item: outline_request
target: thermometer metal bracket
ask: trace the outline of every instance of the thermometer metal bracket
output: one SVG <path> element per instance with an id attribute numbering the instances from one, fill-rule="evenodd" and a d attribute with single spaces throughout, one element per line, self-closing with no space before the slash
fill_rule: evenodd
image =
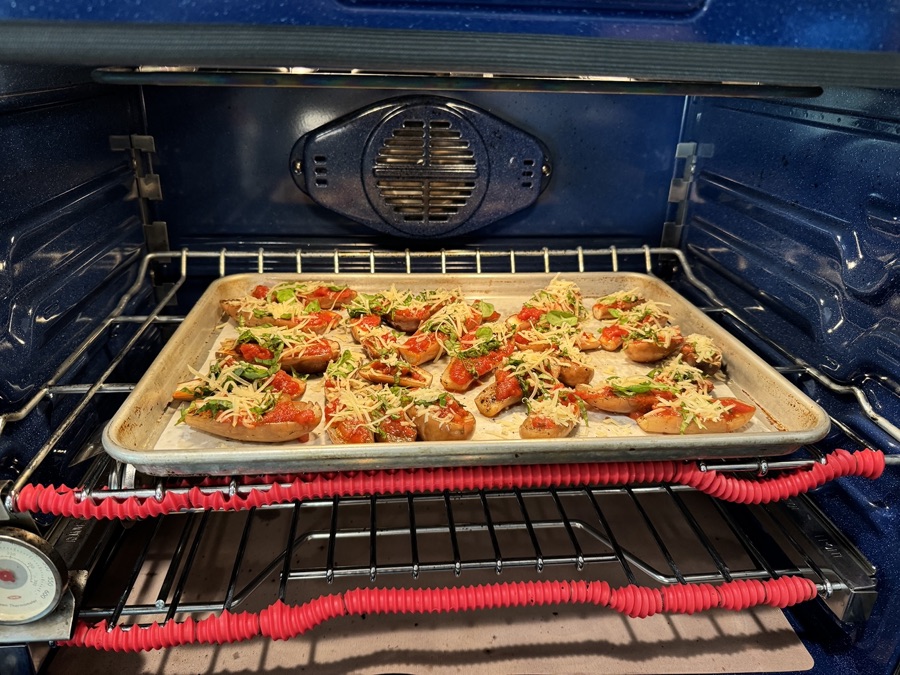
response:
<path id="1" fill-rule="evenodd" d="M 72 633 L 75 615 L 75 610 L 88 578 L 88 572 L 84 570 L 69 571 L 69 583 L 56 608 L 44 617 L 30 623 L 14 625 L 4 625 L 0 634 L 0 645 L 21 645 L 33 642 L 44 642 L 69 639 Z"/>

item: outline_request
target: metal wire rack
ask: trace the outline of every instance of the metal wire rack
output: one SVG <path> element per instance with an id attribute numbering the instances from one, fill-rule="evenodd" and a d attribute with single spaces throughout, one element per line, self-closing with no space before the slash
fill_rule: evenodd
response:
<path id="1" fill-rule="evenodd" d="M 50 394 L 81 396 L 78 403 L 51 435 L 20 474 L 6 497 L 6 507 L 15 511 L 15 493 L 22 488 L 98 394 L 123 393 L 134 387 L 134 383 L 112 383 L 107 380 L 152 325 L 178 323 L 184 316 L 165 315 L 165 310 L 184 283 L 204 265 L 214 264 L 218 276 L 250 269 L 260 273 L 270 271 L 329 271 L 336 275 L 349 272 L 376 274 L 387 270 L 409 273 L 438 270 L 442 273 L 497 271 L 516 273 L 524 268 L 549 273 L 562 270 L 587 271 L 620 270 L 624 264 L 636 265 L 652 276 L 662 260 L 676 261 L 685 279 L 710 300 L 704 311 L 725 313 L 754 333 L 756 337 L 791 359 L 794 365 L 781 370 L 804 373 L 832 391 L 853 396 L 866 416 L 893 438 L 900 440 L 900 429 L 876 411 L 861 388 L 837 383 L 812 367 L 796 359 L 766 336 L 756 333 L 717 297 L 715 293 L 694 274 L 683 252 L 673 248 L 619 248 L 613 246 L 603 249 L 479 250 L 402 251 L 350 250 L 288 251 L 259 249 L 254 251 L 190 251 L 151 253 L 144 258 L 134 284 L 124 294 L 114 310 L 61 365 L 53 377 L 38 390 L 20 410 L 0 416 L 0 434 L 9 423 L 23 420 Z M 137 329 L 95 382 L 82 385 L 59 385 L 60 381 L 88 350 L 115 326 L 122 323 L 139 324 Z M 141 287 L 148 282 L 151 269 L 160 264 L 177 266 L 177 276 L 172 283 L 166 284 L 157 304 L 149 315 L 129 315 L 124 312 Z M 812 457 L 716 464 L 717 469 L 733 471 L 754 471 L 761 475 L 774 470 L 795 469 L 823 459 L 822 453 L 808 448 Z M 134 488 L 133 480 L 118 482 L 113 479 L 115 494 L 93 489 L 90 494 L 99 500 L 107 496 L 125 496 L 120 490 Z M 832 420 L 852 436 L 852 432 L 837 421 Z M 127 470 L 120 469 L 118 475 L 128 475 Z"/>
<path id="2" fill-rule="evenodd" d="M 88 587 L 79 617 L 110 622 L 159 620 L 272 602 L 262 588 L 274 578 L 280 600 L 306 587 L 295 582 L 316 580 L 339 584 L 347 580 L 402 575 L 411 581 L 437 574 L 471 584 L 474 575 L 562 572 L 618 578 L 624 583 L 677 584 L 772 578 L 793 573 L 809 577 L 837 615 L 849 620 L 865 617 L 874 599 L 874 570 L 803 497 L 764 507 L 734 507 L 678 486 L 654 486 L 506 491 L 319 500 L 240 513 L 188 512 L 152 519 L 129 527 L 113 523 L 86 567 L 105 569 L 102 586 Z M 135 385 L 108 380 L 153 325 L 177 324 L 183 317 L 166 313 L 168 305 L 188 280 L 245 271 L 341 273 L 417 272 L 618 271 L 626 266 L 653 275 L 665 262 L 674 262 L 685 279 L 709 299 L 705 311 L 723 312 L 740 321 L 692 271 L 683 253 L 675 248 L 608 248 L 604 249 L 404 252 L 366 250 L 300 251 L 188 251 L 148 254 L 143 260 L 135 281 L 114 310 L 21 409 L 0 417 L 0 429 L 25 418 L 49 395 L 81 397 L 14 482 L 4 499 L 7 510 L 16 511 L 15 497 L 98 395 L 127 393 Z M 78 486 L 81 498 L 162 497 L 185 486 L 163 479 L 149 479 L 101 454 Z M 119 324 L 137 324 L 130 337 L 94 383 L 60 385 L 80 358 Z M 824 460 L 824 453 L 810 446 L 788 458 L 708 463 L 717 470 L 765 473 L 806 467 Z M 802 372 L 832 390 L 854 396 L 864 414 L 887 433 L 900 441 L 900 430 L 873 409 L 862 389 L 837 383 L 794 358 L 789 372 Z M 175 274 L 158 292 L 158 302 L 149 314 L 127 313 L 132 301 L 158 269 Z M 253 545 L 253 538 L 276 524 L 281 528 L 279 550 Z M 211 590 L 199 580 L 214 551 L 219 578 L 228 582 Z M 234 480 L 200 489 L 235 493 L 265 486 Z M 150 597 L 146 597 L 148 569 L 160 580 Z M 610 523 L 628 523 L 628 532 L 620 531 Z M 248 562 L 263 550 L 268 559 Z M 684 550 L 694 554 L 683 562 Z"/>
<path id="3" fill-rule="evenodd" d="M 662 485 L 631 488 L 556 489 L 323 500 L 243 513 L 204 512 L 167 516 L 116 531 L 106 547 L 98 548 L 91 564 L 107 570 L 102 585 L 87 588 L 80 618 L 109 624 L 163 621 L 224 611 L 253 610 L 278 600 L 300 602 L 324 582 L 335 585 L 362 580 L 428 584 L 434 577 L 466 585 L 489 578 L 553 573 L 648 585 L 722 582 L 737 579 L 770 579 L 785 575 L 802 575 L 814 580 L 833 609 L 846 619 L 863 617 L 874 599 L 873 571 L 859 560 L 853 576 L 823 558 L 820 546 L 800 530 L 790 510 L 807 513 L 811 507 L 803 498 L 783 505 L 750 508 L 729 506 L 687 490 Z M 767 536 L 779 540 L 774 556 L 761 543 Z M 856 555 L 842 546 L 840 553 L 847 561 Z"/>

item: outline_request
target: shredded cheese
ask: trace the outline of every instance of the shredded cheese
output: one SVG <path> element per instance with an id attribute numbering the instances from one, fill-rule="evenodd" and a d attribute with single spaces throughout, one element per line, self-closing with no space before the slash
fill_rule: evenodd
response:
<path id="1" fill-rule="evenodd" d="M 665 409 L 673 409 L 681 415 L 684 427 L 695 421 L 700 428 L 705 428 L 704 423 L 720 421 L 725 414 L 735 406 L 725 405 L 719 400 L 695 390 L 687 390 L 679 393 L 671 400 L 659 398 L 654 410 L 650 411 L 647 415 L 662 414 Z"/>
<path id="2" fill-rule="evenodd" d="M 275 373 L 264 378 L 246 379 L 239 374 L 246 369 L 246 364 L 222 361 L 217 367 L 204 374 L 191 367 L 192 374 L 202 382 L 202 386 L 212 392 L 208 395 L 191 402 L 183 411 L 182 417 L 200 412 L 203 407 L 212 412 L 215 420 L 222 423 L 230 423 L 234 426 L 241 424 L 251 426 L 259 421 L 265 413 L 272 409 L 281 397 L 281 392 L 270 389 Z"/>
<path id="3" fill-rule="evenodd" d="M 556 311 L 562 311 L 572 313 L 579 319 L 586 317 L 587 312 L 582 303 L 581 291 L 575 282 L 563 280 L 557 275 L 546 287 L 538 291 L 525 303 L 525 307 L 531 307 L 543 312 Z"/>
<path id="4" fill-rule="evenodd" d="M 455 301 L 444 306 L 423 323 L 420 330 L 428 332 L 439 332 L 445 334 L 452 340 L 458 340 L 467 330 L 467 322 L 481 316 L 479 312 L 464 301 Z"/>
<path id="5" fill-rule="evenodd" d="M 564 426 L 572 424 L 577 424 L 581 418 L 580 412 L 576 406 L 570 405 L 560 401 L 560 394 L 562 390 L 559 389 L 542 398 L 534 398 L 526 400 L 529 416 L 534 417 L 545 417 L 557 424 Z"/>
<path id="6" fill-rule="evenodd" d="M 671 325 L 662 327 L 651 324 L 627 327 L 629 333 L 623 339 L 623 343 L 628 343 L 638 341 L 642 341 L 654 343 L 660 346 L 668 348 L 674 339 L 680 337 L 680 329 L 676 326 Z"/>
<path id="7" fill-rule="evenodd" d="M 512 336 L 511 328 L 504 322 L 498 321 L 481 324 L 474 332 L 474 337 L 463 341 L 450 340 L 446 346 L 447 351 L 452 357 L 469 358 L 481 356 L 506 344 Z M 472 335 L 472 331 L 465 334 Z"/>
<path id="8" fill-rule="evenodd" d="M 685 344 L 692 346 L 698 360 L 703 362 L 714 363 L 721 360 L 722 354 L 721 350 L 718 348 L 710 337 L 700 334 L 695 333 L 685 337 Z"/>
<path id="9" fill-rule="evenodd" d="M 360 293 L 347 307 L 351 314 L 373 314 L 386 315 L 397 309 L 404 309 L 416 312 L 423 310 L 428 310 L 438 305 L 453 301 L 462 296 L 462 292 L 459 288 L 447 290 L 427 290 L 419 293 L 415 293 L 409 290 L 398 290 L 393 284 L 390 289 L 373 294 L 366 294 Z"/>
<path id="10" fill-rule="evenodd" d="M 540 346 L 546 344 L 551 348 L 556 350 L 559 354 L 583 365 L 589 365 L 584 354 L 577 344 L 580 336 L 580 328 L 565 325 L 559 326 L 543 326 L 522 329 L 517 334 L 529 345 Z"/>
<path id="11" fill-rule="evenodd" d="M 598 299 L 596 304 L 603 305 L 612 305 L 618 302 L 629 303 L 636 302 L 641 299 L 640 291 L 636 287 L 629 290 L 618 291 Z"/>
<path id="12" fill-rule="evenodd" d="M 658 303 L 654 301 L 646 301 L 628 310 L 611 310 L 616 323 L 626 327 L 638 325 L 644 323 L 652 323 L 663 324 L 671 321 L 672 317 L 663 308 L 668 303 Z"/>
<path id="13" fill-rule="evenodd" d="M 704 390 L 708 389 L 709 381 L 701 370 L 685 363 L 680 354 L 662 367 L 651 372 L 652 380 L 674 387 L 683 389 L 696 388 Z"/>
<path id="14" fill-rule="evenodd" d="M 332 394 L 335 405 L 329 415 L 325 426 L 326 430 L 339 421 L 350 421 L 375 433 L 381 423 L 387 419 L 404 416 L 412 404 L 404 401 L 398 389 L 385 386 L 378 387 L 372 386 L 357 387 L 350 382 L 341 382 Z"/>

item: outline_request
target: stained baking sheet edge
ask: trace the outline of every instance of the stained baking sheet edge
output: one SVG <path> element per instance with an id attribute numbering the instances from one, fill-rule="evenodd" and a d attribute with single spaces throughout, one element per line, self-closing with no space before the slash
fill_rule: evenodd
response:
<path id="1" fill-rule="evenodd" d="M 629 273 L 572 273 L 563 277 L 578 283 L 589 308 L 592 300 L 613 291 L 637 287 L 649 298 L 666 303 L 685 334 L 697 332 L 711 336 L 723 348 L 729 374 L 728 385 L 733 395 L 756 404 L 769 429 L 765 432 L 678 436 L 655 435 L 570 438 L 549 440 L 501 440 L 403 444 L 379 443 L 352 446 L 289 443 L 277 445 L 239 443 L 223 439 L 218 447 L 154 447 L 174 412 L 170 395 L 177 383 L 189 377 L 187 366 L 200 367 L 215 346 L 223 319 L 218 300 L 243 294 L 258 283 L 275 283 L 287 279 L 313 278 L 308 275 L 233 275 L 212 283 L 103 432 L 103 445 L 111 456 L 151 475 L 218 475 L 387 468 L 671 459 L 774 456 L 789 453 L 803 444 L 821 439 L 831 426 L 824 411 L 755 354 L 662 281 L 649 275 Z M 555 276 L 543 274 L 453 275 L 378 275 L 327 276 L 369 293 L 395 284 L 399 288 L 461 287 L 468 298 L 514 295 L 523 301 Z"/>

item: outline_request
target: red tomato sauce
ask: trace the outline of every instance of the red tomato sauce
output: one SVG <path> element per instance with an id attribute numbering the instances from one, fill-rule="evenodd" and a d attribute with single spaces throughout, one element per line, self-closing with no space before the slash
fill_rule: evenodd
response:
<path id="1" fill-rule="evenodd" d="M 551 429 L 555 428 L 556 424 L 550 418 L 542 416 L 536 416 L 531 418 L 531 426 L 536 429 Z"/>
<path id="2" fill-rule="evenodd" d="M 282 392 L 291 396 L 295 396 L 301 393 L 303 387 L 295 380 L 283 371 L 278 371 L 273 378 L 271 384 L 272 389 Z"/>
<path id="3" fill-rule="evenodd" d="M 239 346 L 239 350 L 244 360 L 252 363 L 258 361 L 268 360 L 273 358 L 273 353 L 269 350 L 254 343 L 246 343 Z"/>
<path id="4" fill-rule="evenodd" d="M 448 376 L 450 380 L 457 384 L 464 385 L 470 383 L 474 378 L 467 368 L 465 361 L 458 359 L 453 359 L 448 366 Z"/>
<path id="5" fill-rule="evenodd" d="M 297 406 L 292 402 L 281 401 L 271 410 L 263 416 L 262 422 L 266 424 L 275 423 L 294 422 L 302 425 L 314 423 L 316 419 L 315 411 L 311 408 Z"/>

